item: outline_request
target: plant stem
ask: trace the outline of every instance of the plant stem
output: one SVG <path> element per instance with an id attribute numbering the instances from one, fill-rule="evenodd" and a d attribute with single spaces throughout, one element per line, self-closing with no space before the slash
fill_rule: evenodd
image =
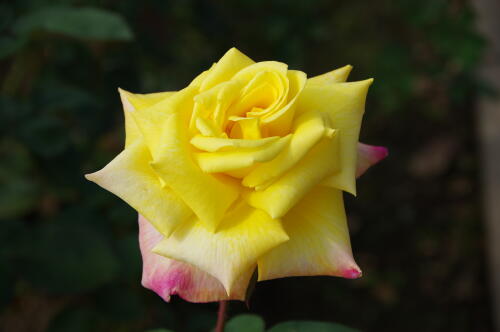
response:
<path id="1" fill-rule="evenodd" d="M 220 301 L 219 304 L 219 308 L 217 317 L 217 321 L 215 329 L 215 332 L 224 332 L 224 329 L 226 317 L 228 302 L 229 301 Z"/>

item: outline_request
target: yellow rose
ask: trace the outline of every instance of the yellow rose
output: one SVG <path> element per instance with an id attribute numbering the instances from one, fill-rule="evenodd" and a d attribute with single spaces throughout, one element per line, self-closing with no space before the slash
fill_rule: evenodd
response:
<path id="1" fill-rule="evenodd" d="M 189 86 L 179 91 L 141 95 L 119 90 L 125 113 L 126 136 L 125 149 L 103 169 L 86 177 L 123 199 L 139 213 L 140 241 L 144 264 L 142 284 L 168 300 L 172 294 L 178 294 L 189 301 L 202 302 L 230 299 L 244 299 L 248 282 L 257 267 L 259 281 L 290 276 L 328 275 L 355 278 L 362 274 L 352 257 L 342 195 L 342 190 L 355 194 L 355 178 L 386 155 L 386 149 L 357 143 L 368 89 L 373 79 L 356 82 L 344 83 L 352 67 L 347 66 L 308 80 L 304 72 L 289 69 L 285 63 L 270 61 L 256 63 L 233 47 L 208 70 L 197 76 Z"/>

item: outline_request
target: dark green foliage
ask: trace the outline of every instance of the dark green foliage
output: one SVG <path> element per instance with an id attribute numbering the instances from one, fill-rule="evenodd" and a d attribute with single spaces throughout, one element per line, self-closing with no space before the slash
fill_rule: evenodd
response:
<path id="1" fill-rule="evenodd" d="M 225 332 L 265 332 L 265 324 L 261 317 L 254 315 L 247 314 L 245 315 L 240 315 L 235 317 L 228 321 L 225 327 Z"/>
<path id="2" fill-rule="evenodd" d="M 127 25 L 121 16 L 111 12 L 96 8 L 47 7 L 23 16 L 13 25 L 13 32 L 19 35 L 29 35 L 40 31 L 71 37 L 92 40 L 100 40 L 104 41 L 121 40 L 127 41 L 132 39 L 132 33 Z"/>
<path id="3" fill-rule="evenodd" d="M 292 322 L 287 322 L 279 324 L 268 330 L 270 332 L 360 332 L 357 330 L 333 323 L 329 323 L 306 321 L 294 321 Z"/>
<path id="4" fill-rule="evenodd" d="M 352 79 L 376 78 L 369 95 L 362 136 L 363 142 L 389 146 L 390 157 L 359 180 L 357 200 L 346 196 L 354 254 L 365 275 L 356 281 L 325 277 L 284 279 L 256 284 L 249 310 L 263 317 L 270 331 L 314 331 L 310 324 L 316 324 L 318 331 L 348 331 L 340 326 L 320 323 L 307 323 L 300 320 L 334 321 L 365 331 L 491 331 L 482 228 L 479 210 L 478 161 L 474 131 L 474 107 L 477 95 L 488 89 L 473 76 L 485 43 L 475 31 L 475 17 L 467 1 L 427 0 L 374 1 L 280 0 L 183 0 L 105 1 L 85 0 L 13 0 L 0 5 L 0 331 L 91 331 L 136 332 L 163 328 L 182 332 L 208 331 L 214 326 L 216 304 L 190 304 L 174 297 L 169 305 L 140 285 L 141 267 L 135 212 L 116 197 L 84 179 L 83 174 L 97 170 L 111 160 L 123 147 L 123 118 L 117 87 L 141 93 L 180 89 L 234 45 L 258 61 L 272 59 L 282 61 L 313 76 L 347 64 L 354 65 Z M 263 330 L 262 321 L 256 316 L 241 316 L 227 323 L 228 331 Z M 248 311 L 244 303 L 230 305 L 230 316 Z"/>

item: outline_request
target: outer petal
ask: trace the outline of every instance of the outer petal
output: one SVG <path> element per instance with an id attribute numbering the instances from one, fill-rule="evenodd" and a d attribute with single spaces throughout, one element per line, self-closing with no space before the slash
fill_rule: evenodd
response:
<path id="1" fill-rule="evenodd" d="M 207 74 L 200 86 L 200 91 L 205 91 L 209 89 L 222 82 L 230 80 L 237 72 L 246 67 L 254 63 L 255 62 L 235 48 L 231 48 L 230 50 L 226 52 L 222 58 L 215 64 Z"/>
<path id="2" fill-rule="evenodd" d="M 149 94 L 141 95 L 143 94 L 133 94 L 129 92 L 119 88 L 119 91 L 124 111 L 125 120 L 125 124 L 126 140 L 125 145 L 126 147 L 133 143 L 137 139 L 142 137 L 142 135 L 139 128 L 135 122 L 132 117 L 131 112 L 140 111 L 140 109 L 148 107 L 153 105 L 158 102 L 167 98 L 174 94 L 176 92 L 164 92 Z"/>
<path id="3" fill-rule="evenodd" d="M 358 143 L 358 155 L 357 164 L 356 177 L 360 177 L 363 174 L 372 166 L 384 159 L 388 156 L 388 148 L 381 146 L 374 146 L 361 143 Z"/>
<path id="4" fill-rule="evenodd" d="M 168 98 L 174 95 L 177 91 L 169 91 L 153 93 L 146 94 L 142 94 L 132 93 L 125 90 L 119 88 L 120 97 L 123 98 L 125 97 L 133 106 L 136 110 L 140 110 L 154 105 L 159 102 L 163 101 Z"/>
<path id="5" fill-rule="evenodd" d="M 154 160 L 152 166 L 161 178 L 193 211 L 198 217 L 202 221 L 213 231 L 221 220 L 230 206 L 239 196 L 239 185 L 227 177 L 217 177 L 203 172 L 192 158 L 193 150 L 189 142 L 187 122 L 189 114 L 179 112 L 166 116 L 163 136 L 159 138 L 159 152 L 156 158 L 153 154 Z"/>
<path id="6" fill-rule="evenodd" d="M 299 110 L 303 111 L 314 109 L 329 115 L 332 127 L 340 130 L 341 135 L 340 144 L 341 166 L 340 171 L 325 180 L 324 184 L 333 187 L 356 194 L 355 180 L 357 157 L 357 146 L 362 118 L 364 111 L 366 97 L 368 89 L 373 80 L 369 79 L 364 81 L 345 83 L 336 83 L 329 85 L 318 86 L 310 85 L 306 86 L 299 101 Z"/>
<path id="7" fill-rule="evenodd" d="M 162 188 L 158 177 L 150 166 L 151 157 L 147 148 L 141 139 L 136 141 L 122 152 L 100 171 L 85 176 L 88 180 L 92 181 L 121 198 L 140 213 L 147 217 L 160 232 L 167 236 L 182 222 L 189 218 L 192 214 L 191 210 L 168 188 Z"/>
<path id="8" fill-rule="evenodd" d="M 329 174 L 337 170 L 339 165 L 338 146 L 339 145 L 337 132 L 333 131 L 330 136 L 326 136 L 315 146 L 309 152 L 299 163 L 279 179 L 264 190 L 260 191 L 253 191 L 247 195 L 247 200 L 251 206 L 265 210 L 272 218 L 281 218 L 307 194 L 314 186 L 318 184 Z"/>
<path id="9" fill-rule="evenodd" d="M 139 215 L 139 240 L 143 261 L 143 266 L 142 285 L 147 288 L 152 290 L 168 302 L 171 295 L 178 295 L 184 299 L 191 302 L 208 302 L 226 300 L 244 300 L 248 283 L 251 276 L 251 272 L 242 274 L 241 278 L 236 282 L 232 293 L 228 296 L 222 284 L 215 278 L 209 274 L 189 264 L 170 259 L 152 252 L 153 247 L 157 244 L 164 238 L 143 216 Z"/>
<path id="10" fill-rule="evenodd" d="M 265 212 L 250 207 L 243 202 L 236 206 L 226 215 L 217 232 L 213 233 L 206 229 L 205 225 L 196 220 L 188 223 L 183 223 L 170 237 L 163 240 L 155 247 L 153 251 L 169 258 L 189 263 L 207 272 L 218 279 L 224 286 L 228 294 L 232 294 L 234 288 L 237 284 L 237 279 L 255 266 L 258 258 L 276 246 L 288 240 L 288 235 L 284 232 L 279 220 L 271 219 Z"/>
<path id="11" fill-rule="evenodd" d="M 273 249 L 268 253 L 260 258 L 258 262 L 259 280 L 265 280 L 293 276 L 306 276 L 323 275 L 340 276 L 348 278 L 358 278 L 362 272 L 353 260 L 341 190 L 319 186 L 311 192 L 283 218 L 283 226 L 290 237 L 290 240 Z"/>
<path id="12" fill-rule="evenodd" d="M 141 132 L 154 160 L 166 153 L 162 142 L 162 136 L 165 130 L 166 122 L 171 114 L 181 114 L 185 117 L 189 117 L 193 107 L 193 98 L 197 91 L 197 87 L 191 86 L 179 91 L 157 103 L 137 111 L 132 110 L 130 113 Z"/>
<path id="13" fill-rule="evenodd" d="M 327 85 L 335 83 L 345 82 L 347 80 L 348 76 L 352 69 L 352 65 L 346 65 L 346 66 L 336 69 L 327 73 L 310 78 L 307 80 L 307 84 L 314 85 Z"/>

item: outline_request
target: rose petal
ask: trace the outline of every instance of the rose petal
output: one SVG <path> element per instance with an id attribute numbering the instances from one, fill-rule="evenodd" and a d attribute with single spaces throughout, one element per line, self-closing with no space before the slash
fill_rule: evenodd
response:
<path id="1" fill-rule="evenodd" d="M 169 187 L 190 207 L 200 220 L 213 230 L 216 228 L 230 206 L 238 198 L 240 189 L 239 185 L 228 177 L 218 177 L 203 172 L 195 162 L 192 155 L 194 151 L 189 142 L 187 114 L 180 111 L 165 117 L 163 136 L 158 141 L 161 153 L 155 158 L 151 165 L 165 183 Z"/>
<path id="2" fill-rule="evenodd" d="M 231 171 L 244 168 L 250 167 L 258 163 L 266 162 L 275 158 L 289 143 L 292 135 L 288 135 L 265 145 L 245 149 L 243 148 L 228 151 L 195 153 L 195 157 L 200 167 L 204 172 L 211 173 Z"/>
<path id="3" fill-rule="evenodd" d="M 143 109 L 154 105 L 168 98 L 173 96 L 177 91 L 169 91 L 144 94 L 131 93 L 131 92 L 119 88 L 120 97 L 125 99 L 132 104 L 135 109 Z"/>
<path id="4" fill-rule="evenodd" d="M 200 86 L 200 91 L 205 91 L 213 87 L 222 82 L 228 81 L 238 72 L 242 69 L 254 63 L 255 62 L 235 48 L 231 48 L 213 67 L 204 79 Z"/>
<path id="5" fill-rule="evenodd" d="M 236 283 L 232 293 L 228 296 L 222 284 L 215 278 L 209 274 L 189 264 L 170 259 L 152 252 L 153 247 L 164 238 L 143 216 L 139 215 L 139 240 L 143 263 L 142 285 L 147 288 L 152 290 L 168 302 L 170 299 L 171 295 L 178 295 L 184 299 L 191 302 L 208 302 L 226 300 L 244 300 L 248 283 L 251 276 L 252 272 L 244 273 Z"/>
<path id="6" fill-rule="evenodd" d="M 310 78 L 306 81 L 308 85 L 327 85 L 335 83 L 345 82 L 352 69 L 352 65 L 346 65 L 346 66 L 336 69 L 327 73 Z"/>
<path id="7" fill-rule="evenodd" d="M 242 185 L 253 188 L 258 187 L 263 189 L 280 177 L 302 159 L 311 148 L 324 136 L 326 128 L 323 116 L 319 112 L 311 111 L 303 114 L 295 120 L 292 139 L 290 143 L 276 158 L 269 162 L 259 165 L 253 170 L 242 180 Z"/>
<path id="8" fill-rule="evenodd" d="M 340 171 L 332 175 L 324 181 L 325 185 L 347 191 L 355 195 L 356 191 L 355 182 L 355 178 L 357 158 L 357 146 L 362 118 L 364 111 L 367 92 L 373 80 L 369 79 L 364 81 L 344 83 L 335 83 L 328 85 L 307 85 L 300 97 L 298 111 L 303 112 L 306 110 L 315 109 L 327 114 L 330 118 L 332 127 L 340 130 L 340 144 L 341 166 Z"/>
<path id="9" fill-rule="evenodd" d="M 260 118 L 244 117 L 230 116 L 229 120 L 234 122 L 230 132 L 230 137 L 234 138 L 238 138 L 248 140 L 256 140 L 262 138 L 262 132 L 260 126 Z"/>
<path id="10" fill-rule="evenodd" d="M 171 114 L 177 114 L 181 113 L 185 118 L 190 117 L 193 106 L 193 98 L 197 91 L 196 87 L 191 86 L 179 91 L 159 102 L 148 107 L 129 112 L 140 130 L 142 134 L 154 160 L 162 156 L 165 152 L 164 146 L 162 140 L 162 136 L 165 130 L 165 123 Z M 187 122 L 183 124 L 187 129 Z"/>
<path id="11" fill-rule="evenodd" d="M 315 146 L 292 168 L 279 179 L 264 190 L 250 192 L 247 196 L 247 200 L 250 205 L 265 211 L 273 218 L 281 218 L 311 190 L 314 186 L 318 184 L 329 174 L 338 169 L 340 162 L 338 152 L 339 143 L 338 138 L 339 134 L 335 131 L 330 131 L 327 137 L 326 136 Z"/>
<path id="12" fill-rule="evenodd" d="M 130 145 L 101 170 L 95 173 L 84 175 L 88 180 L 92 181 L 121 198 L 140 213 L 150 220 L 155 227 L 163 234 L 167 236 L 182 222 L 189 218 L 192 214 L 191 210 L 168 188 L 162 188 L 158 177 L 149 164 L 152 161 L 149 152 L 141 138 Z"/>
<path id="13" fill-rule="evenodd" d="M 358 143 L 358 155 L 357 164 L 356 177 L 359 177 L 363 174 L 372 166 L 384 159 L 388 156 L 388 148 L 381 146 L 374 146 L 361 143 Z"/>
<path id="14" fill-rule="evenodd" d="M 289 132 L 294 118 L 296 103 L 298 97 L 305 86 L 307 78 L 306 74 L 300 71 L 291 70 L 287 72 L 289 83 L 288 103 L 279 109 L 277 109 L 270 113 L 265 114 L 262 119 L 262 123 L 264 127 L 270 135 L 284 135 Z"/>
<path id="15" fill-rule="evenodd" d="M 198 135 L 191 139 L 190 143 L 198 149 L 209 152 L 224 151 L 232 151 L 236 149 L 242 149 L 257 148 L 265 146 L 277 141 L 281 138 L 277 136 L 258 139 L 237 139 L 225 138 L 209 137 Z"/>
<path id="16" fill-rule="evenodd" d="M 232 294 L 233 289 L 238 286 L 236 282 L 241 275 L 256 265 L 257 259 L 272 248 L 288 240 L 287 234 L 283 231 L 280 221 L 269 217 L 265 212 L 250 207 L 244 203 L 240 203 L 227 213 L 215 234 L 207 229 L 204 224 L 194 219 L 190 222 L 184 223 L 172 233 L 170 237 L 166 238 L 156 245 L 153 251 L 166 257 L 191 264 L 207 272 L 218 279 L 224 286 L 228 294 Z"/>
<path id="17" fill-rule="evenodd" d="M 196 120 L 196 128 L 199 132 L 201 135 L 211 137 L 223 137 L 227 138 L 227 134 L 226 133 L 221 131 L 221 128 L 217 127 L 212 119 L 205 119 L 201 117 L 197 117 Z"/>
<path id="18" fill-rule="evenodd" d="M 131 144 L 137 139 L 142 137 L 142 134 L 139 128 L 133 119 L 131 113 L 139 109 L 151 106 L 173 95 L 176 92 L 164 92 L 149 94 L 133 94 L 129 92 L 119 88 L 119 92 L 123 107 L 124 111 L 125 121 L 125 129 L 126 137 L 125 148 Z"/>
<path id="19" fill-rule="evenodd" d="M 198 118 L 211 119 L 217 128 L 221 131 L 225 121 L 226 113 L 227 109 L 239 95 L 239 92 L 242 86 L 242 83 L 235 81 L 229 81 L 227 82 L 223 82 L 213 87 L 212 88 L 194 96 L 195 105 L 193 111 L 190 121 L 190 130 L 194 129 Z"/>
<path id="20" fill-rule="evenodd" d="M 361 276 L 361 271 L 354 261 L 352 255 L 341 190 L 319 186 L 314 189 L 284 217 L 282 223 L 285 230 L 290 237 L 290 240 L 271 250 L 259 259 L 258 263 L 259 281 L 292 276 L 306 276 L 323 275 L 340 276 L 348 278 L 355 278 Z"/>
<path id="21" fill-rule="evenodd" d="M 246 113 L 249 117 L 261 117 L 268 113 L 278 110 L 286 104 L 289 88 L 289 81 L 287 77 L 287 65 L 283 63 L 272 61 L 256 63 L 247 67 L 236 74 L 232 79 L 235 81 L 246 82 L 245 86 L 241 92 L 241 98 L 234 103 L 228 111 L 228 116 L 242 116 Z"/>

